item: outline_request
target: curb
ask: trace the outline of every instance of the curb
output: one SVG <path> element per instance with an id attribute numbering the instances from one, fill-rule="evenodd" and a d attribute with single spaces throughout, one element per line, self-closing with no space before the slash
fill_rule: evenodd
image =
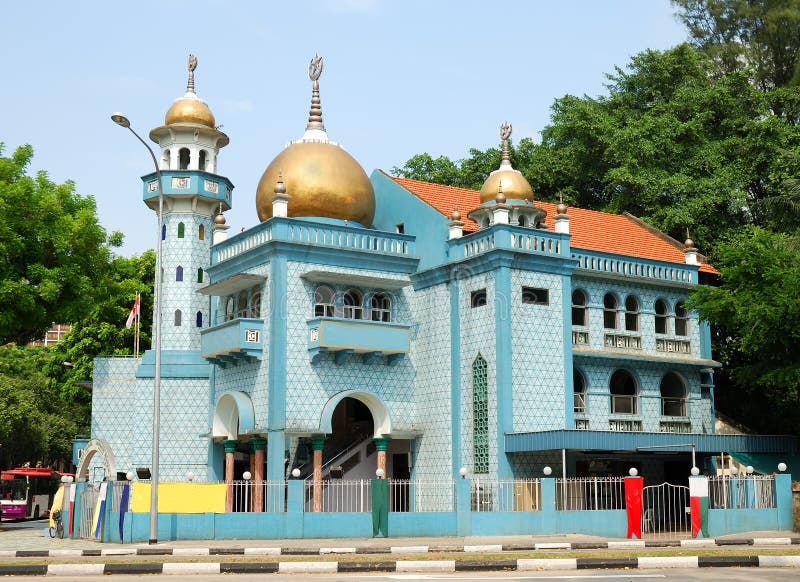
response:
<path id="1" fill-rule="evenodd" d="M 325 573 L 414 572 L 445 573 L 461 571 L 538 571 L 542 570 L 643 569 L 743 567 L 781 567 L 800 568 L 800 556 L 772 556 L 743 555 L 730 556 L 582 558 L 498 560 L 435 560 L 431 561 L 409 560 L 362 562 L 269 562 L 157 563 L 56 564 L 44 565 L 0 565 L 0 576 L 51 576 L 55 575 L 78 576 L 125 574 L 177 574 L 181 575 L 243 573 Z"/>
<path id="2" fill-rule="evenodd" d="M 526 544 L 441 546 L 436 545 L 356 547 L 183 547 L 176 548 L 157 547 L 57 550 L 0 550 L 0 557 L 31 558 L 107 556 L 155 556 L 159 555 L 174 556 L 243 555 L 296 556 L 323 556 L 343 554 L 396 554 L 506 552 L 556 550 L 631 549 L 677 547 L 770 546 L 800 545 L 800 537 L 777 537 L 770 538 L 696 539 L 674 540 L 623 540 L 603 542 L 551 542 Z"/>

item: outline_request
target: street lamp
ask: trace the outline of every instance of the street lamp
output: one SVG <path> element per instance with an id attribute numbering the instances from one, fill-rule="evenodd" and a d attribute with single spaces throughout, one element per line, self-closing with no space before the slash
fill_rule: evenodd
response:
<path id="1" fill-rule="evenodd" d="M 158 513 L 157 509 L 158 497 L 159 469 L 160 398 L 161 362 L 161 338 L 162 320 L 161 305 L 162 269 L 161 265 L 162 255 L 163 203 L 163 194 L 161 172 L 153 150 L 131 127 L 129 119 L 123 114 L 118 112 L 111 115 L 111 119 L 118 125 L 129 130 L 145 147 L 150 155 L 154 164 L 156 173 L 158 193 L 158 229 L 154 299 L 154 306 L 156 313 L 156 326 L 153 333 L 154 337 L 155 366 L 154 383 L 152 442 L 152 458 L 149 544 L 156 544 L 158 535 Z"/>

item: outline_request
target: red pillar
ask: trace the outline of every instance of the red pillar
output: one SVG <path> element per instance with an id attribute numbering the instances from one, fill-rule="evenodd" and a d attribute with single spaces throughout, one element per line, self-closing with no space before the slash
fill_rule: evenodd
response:
<path id="1" fill-rule="evenodd" d="M 234 468 L 234 454 L 239 441 L 234 439 L 224 440 L 223 443 L 225 454 L 225 481 L 227 484 L 226 507 L 226 512 L 233 512 L 233 490 Z"/>
<path id="2" fill-rule="evenodd" d="M 264 507 L 264 501 L 263 497 L 264 491 L 264 461 L 266 445 L 266 439 L 259 437 L 253 437 L 250 442 L 254 452 L 253 459 L 253 478 L 255 490 L 252 497 L 254 506 L 253 511 L 258 512 L 262 512 Z"/>

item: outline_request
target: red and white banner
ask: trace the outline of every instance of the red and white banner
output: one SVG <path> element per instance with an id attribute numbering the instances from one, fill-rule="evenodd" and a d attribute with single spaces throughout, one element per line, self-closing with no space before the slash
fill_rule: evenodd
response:
<path id="1" fill-rule="evenodd" d="M 707 529 L 708 521 L 709 491 L 708 478 L 703 476 L 694 476 L 689 478 L 690 505 L 692 532 L 692 537 L 696 537 L 701 530 L 704 538 L 708 538 L 708 533 Z"/>
<path id="2" fill-rule="evenodd" d="M 130 313 L 126 322 L 126 328 L 130 328 L 133 324 L 136 317 L 139 312 L 140 306 L 140 294 L 137 293 L 136 298 Z"/>

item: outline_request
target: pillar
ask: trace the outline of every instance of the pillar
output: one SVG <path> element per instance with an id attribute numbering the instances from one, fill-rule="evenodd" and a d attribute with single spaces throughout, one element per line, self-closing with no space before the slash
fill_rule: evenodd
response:
<path id="1" fill-rule="evenodd" d="M 255 490 L 252 497 L 253 501 L 253 511 L 258 512 L 262 512 L 264 507 L 264 501 L 263 497 L 264 491 L 264 462 L 266 446 L 266 439 L 259 437 L 253 437 L 250 442 L 253 450 L 252 462 L 253 466 L 253 478 Z"/>
<path id="2" fill-rule="evenodd" d="M 227 483 L 226 506 L 226 512 L 233 512 L 233 490 L 234 468 L 234 454 L 239 441 L 235 439 L 223 440 L 223 444 L 225 452 L 225 482 Z"/>
<path id="3" fill-rule="evenodd" d="M 313 512 L 320 512 L 322 509 L 321 495 L 322 459 L 322 453 L 327 436 L 323 435 L 313 435 L 311 439 L 313 454 Z"/>
<path id="4" fill-rule="evenodd" d="M 386 477 L 388 478 L 386 471 L 386 453 L 390 439 L 390 437 L 377 437 L 373 439 L 377 453 L 377 465 L 376 469 L 382 469 Z"/>

